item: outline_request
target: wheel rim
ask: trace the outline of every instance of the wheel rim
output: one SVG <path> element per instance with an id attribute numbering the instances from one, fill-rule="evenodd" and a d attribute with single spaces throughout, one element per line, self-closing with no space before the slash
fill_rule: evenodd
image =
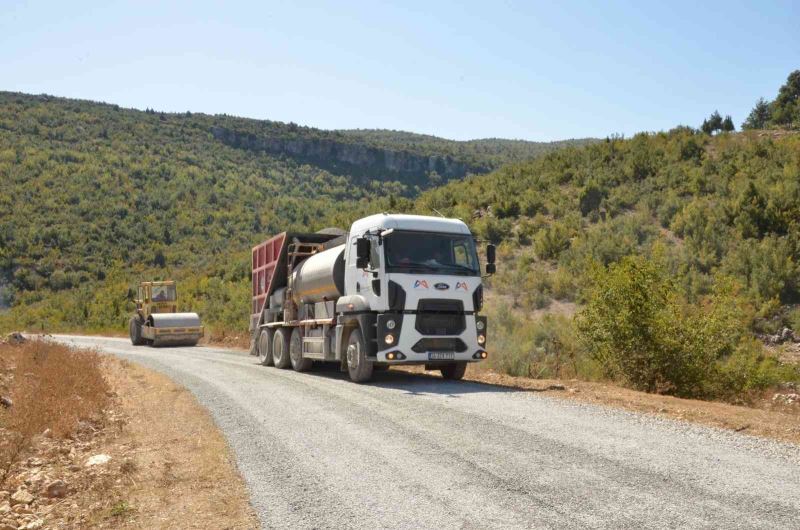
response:
<path id="1" fill-rule="evenodd" d="M 269 341 L 267 335 L 262 335 L 260 340 L 259 347 L 259 360 L 266 360 Z"/>
<path id="2" fill-rule="evenodd" d="M 358 353 L 356 344 L 349 344 L 347 351 L 347 358 L 348 364 L 351 368 L 356 369 L 358 365 Z"/>
<path id="3" fill-rule="evenodd" d="M 274 359 L 279 360 L 283 359 L 283 346 L 282 341 L 280 341 L 276 340 L 276 342 L 273 346 L 273 350 L 276 355 L 273 355 Z"/>
<path id="4" fill-rule="evenodd" d="M 293 364 L 298 364 L 302 360 L 301 353 L 301 349 L 300 338 L 298 333 L 293 333 L 290 344 L 290 357 Z"/>

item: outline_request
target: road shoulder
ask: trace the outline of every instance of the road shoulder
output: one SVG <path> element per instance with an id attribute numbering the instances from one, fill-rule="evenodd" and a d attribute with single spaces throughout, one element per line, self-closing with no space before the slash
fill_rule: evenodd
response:
<path id="1" fill-rule="evenodd" d="M 18 464 L 13 477 L 6 485 L 9 511 L 6 515 L 24 523 L 41 524 L 38 528 L 193 529 L 252 529 L 261 526 L 249 502 L 249 493 L 237 469 L 231 450 L 210 416 L 189 391 L 163 375 L 134 363 L 102 354 L 101 369 L 110 389 L 110 401 L 101 421 L 81 424 L 77 431 L 63 439 L 46 434 L 36 437 L 25 459 Z M 30 493 L 30 501 L 17 503 L 12 495 L 22 490 Z"/>

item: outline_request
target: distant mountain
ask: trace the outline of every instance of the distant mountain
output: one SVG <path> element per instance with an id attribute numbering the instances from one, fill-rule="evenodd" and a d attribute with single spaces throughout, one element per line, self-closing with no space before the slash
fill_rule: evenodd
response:
<path id="1" fill-rule="evenodd" d="M 463 141 L 450 140 L 434 136 L 401 131 L 381 129 L 356 129 L 335 131 L 352 139 L 369 145 L 424 154 L 429 153 L 446 153 L 458 160 L 470 161 L 475 165 L 487 165 L 493 169 L 505 163 L 524 161 L 561 147 L 583 145 L 599 141 L 591 138 L 576 139 L 548 142 L 539 142 L 493 138 L 478 139 Z"/>

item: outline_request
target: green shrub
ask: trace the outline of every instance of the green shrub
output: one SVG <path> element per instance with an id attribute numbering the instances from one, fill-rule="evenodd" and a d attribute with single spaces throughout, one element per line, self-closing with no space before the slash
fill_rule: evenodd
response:
<path id="1" fill-rule="evenodd" d="M 490 331 L 490 351 L 489 366 L 498 371 L 510 375 L 537 378 L 591 378 L 593 374 L 591 361 L 585 358 L 578 348 L 571 319 L 565 316 L 548 314 L 537 320 L 529 320 L 514 314 L 506 304 L 489 310 L 488 314 L 492 323 Z"/>
<path id="2" fill-rule="evenodd" d="M 534 241 L 534 250 L 538 258 L 544 260 L 557 258 L 561 252 L 565 250 L 569 247 L 571 234 L 568 228 L 559 222 L 554 222 L 540 230 L 536 235 Z"/>
<path id="3" fill-rule="evenodd" d="M 764 356 L 761 347 L 748 336 L 748 328 L 754 312 L 739 294 L 735 282 L 726 278 L 719 278 L 711 295 L 695 306 L 687 303 L 662 262 L 637 256 L 624 258 L 620 263 L 594 270 L 585 308 L 576 316 L 576 325 L 583 345 L 600 364 L 606 376 L 640 390 L 673 394 L 684 397 L 728 398 L 764 388 L 786 376 L 786 370 L 774 360 Z"/>

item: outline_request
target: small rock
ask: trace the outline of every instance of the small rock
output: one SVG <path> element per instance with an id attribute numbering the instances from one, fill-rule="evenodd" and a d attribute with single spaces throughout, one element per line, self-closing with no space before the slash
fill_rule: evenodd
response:
<path id="1" fill-rule="evenodd" d="M 21 344 L 27 341 L 27 340 L 21 333 L 17 332 L 12 332 L 6 336 L 6 341 L 11 344 Z"/>
<path id="2" fill-rule="evenodd" d="M 12 504 L 21 504 L 26 505 L 31 503 L 34 499 L 33 495 L 26 490 L 20 489 L 11 496 L 11 500 Z"/>
<path id="3" fill-rule="evenodd" d="M 6 396 L 0 396 L 0 403 L 3 407 L 8 408 L 12 407 L 13 405 L 13 401 L 10 397 Z"/>
<path id="4" fill-rule="evenodd" d="M 6 523 L 0 523 L 0 530 L 17 530 L 17 526 Z"/>
<path id="5" fill-rule="evenodd" d="M 570 393 L 579 393 L 580 391 L 579 389 L 575 388 L 569 388 L 568 391 Z"/>
<path id="6" fill-rule="evenodd" d="M 67 484 L 62 480 L 55 480 L 47 485 L 45 489 L 45 495 L 50 498 L 61 498 L 65 496 L 67 492 Z"/>
<path id="7" fill-rule="evenodd" d="M 85 466 L 90 467 L 107 464 L 112 459 L 110 455 L 104 454 L 99 454 L 91 457 L 86 461 Z"/>
<path id="8" fill-rule="evenodd" d="M 9 504 L 7 503 L 3 503 L 5 504 L 0 505 L 0 515 L 4 515 L 9 513 L 11 512 L 11 508 Z"/>
<path id="9" fill-rule="evenodd" d="M 38 530 L 44 527 L 44 521 L 40 519 L 36 519 L 36 520 L 30 522 L 26 525 L 20 528 L 22 529 L 19 530 Z"/>
<path id="10" fill-rule="evenodd" d="M 52 435 L 52 430 L 49 428 L 47 428 L 42 434 L 43 437 L 50 438 Z"/>

